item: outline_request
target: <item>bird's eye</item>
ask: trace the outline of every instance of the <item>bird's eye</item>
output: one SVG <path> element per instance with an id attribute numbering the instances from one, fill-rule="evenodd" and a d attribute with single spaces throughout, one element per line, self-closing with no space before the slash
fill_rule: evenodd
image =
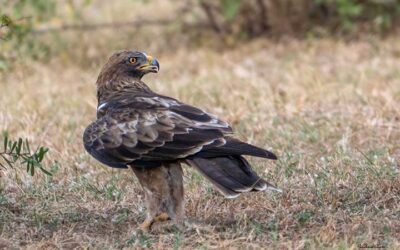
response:
<path id="1" fill-rule="evenodd" d="M 131 64 L 135 64 L 137 61 L 137 59 L 135 57 L 131 57 L 130 59 L 129 57 L 129 61 Z"/>

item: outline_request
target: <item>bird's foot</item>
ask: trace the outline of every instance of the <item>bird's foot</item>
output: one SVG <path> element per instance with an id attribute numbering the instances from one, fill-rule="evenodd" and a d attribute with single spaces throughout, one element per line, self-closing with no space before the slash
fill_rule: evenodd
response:
<path id="1" fill-rule="evenodd" d="M 146 218 L 145 221 L 138 227 L 144 232 L 149 232 L 152 227 L 153 224 L 157 222 L 164 222 L 170 219 L 169 215 L 165 212 L 163 212 L 153 218 L 149 219 L 150 218 Z"/>
<path id="2" fill-rule="evenodd" d="M 151 228 L 153 232 L 157 233 L 161 233 L 178 231 L 182 231 L 183 229 L 183 223 L 182 221 L 178 221 L 175 219 L 171 219 L 168 215 L 167 213 L 162 213 L 156 217 L 154 223 Z"/>
<path id="3" fill-rule="evenodd" d="M 170 220 L 166 221 L 159 221 L 153 224 L 151 228 L 151 231 L 158 234 L 159 233 L 167 233 L 179 231 L 183 231 L 184 229 L 183 224 L 181 223 L 177 223 L 177 222 L 173 220 Z"/>
<path id="4" fill-rule="evenodd" d="M 162 212 L 162 213 L 156 216 L 153 220 L 153 222 L 157 222 L 159 221 L 161 222 L 166 221 L 170 219 L 169 215 L 165 212 Z"/>
<path id="5" fill-rule="evenodd" d="M 139 227 L 139 229 L 143 231 L 144 232 L 148 232 L 150 229 L 153 222 L 153 220 L 151 219 L 145 219 L 145 220 Z"/>

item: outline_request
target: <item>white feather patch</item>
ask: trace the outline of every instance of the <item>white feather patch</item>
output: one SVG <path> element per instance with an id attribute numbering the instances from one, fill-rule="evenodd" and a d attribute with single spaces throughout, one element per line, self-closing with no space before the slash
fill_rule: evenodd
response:
<path id="1" fill-rule="evenodd" d="M 281 193 L 283 192 L 281 189 L 270 186 L 267 186 L 266 190 L 269 190 Z"/>
<path id="2" fill-rule="evenodd" d="M 99 105 L 97 109 L 97 111 L 99 111 L 107 105 L 109 103 L 104 103 L 100 105 Z"/>
<path id="3" fill-rule="evenodd" d="M 231 195 L 223 194 L 225 198 L 229 199 L 233 199 L 238 197 L 240 194 Z"/>

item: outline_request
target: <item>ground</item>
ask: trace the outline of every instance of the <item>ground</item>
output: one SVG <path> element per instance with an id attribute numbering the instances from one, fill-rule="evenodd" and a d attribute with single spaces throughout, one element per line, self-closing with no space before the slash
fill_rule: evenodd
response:
<path id="1" fill-rule="evenodd" d="M 340 249 L 367 247 L 400 248 L 400 180 L 399 175 L 400 141 L 400 37 L 395 36 L 383 39 L 373 38 L 350 42 L 338 39 L 283 40 L 278 42 L 261 39 L 221 51 L 210 48 L 179 48 L 173 51 L 147 52 L 157 58 L 161 65 L 161 72 L 143 78 L 154 90 L 208 110 L 231 123 L 238 137 L 256 145 L 272 150 L 280 157 L 278 161 L 250 158 L 258 173 L 282 189 L 282 193 L 250 193 L 233 200 L 225 199 L 213 190 L 210 184 L 192 169 L 185 167 L 184 172 L 186 211 L 190 225 L 183 231 L 173 231 L 151 235 L 136 230 L 145 217 L 143 194 L 138 182 L 130 171 L 107 168 L 90 157 L 82 147 L 82 134 L 86 125 L 95 118 L 96 100 L 95 81 L 106 54 L 88 68 L 72 64 L 64 65 L 61 59 L 54 59 L 50 64 L 33 63 L 28 67 L 17 67 L 7 73 L 3 73 L 1 82 L 0 131 L 7 131 L 11 137 L 26 137 L 36 144 L 51 148 L 45 166 L 54 174 L 51 178 L 39 173 L 32 177 L 25 174 L 23 169 L 2 169 L 0 180 L 0 248 L 50 249 L 121 248 L 235 248 L 318 249 L 322 247 Z"/>

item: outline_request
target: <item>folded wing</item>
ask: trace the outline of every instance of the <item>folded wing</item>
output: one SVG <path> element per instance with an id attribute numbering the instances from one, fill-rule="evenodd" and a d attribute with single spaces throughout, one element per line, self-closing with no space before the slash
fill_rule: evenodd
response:
<path id="1" fill-rule="evenodd" d="M 200 152 L 204 147 L 211 148 L 223 146 L 227 141 L 223 138 L 232 133 L 232 131 L 228 124 L 199 109 L 179 102 L 173 99 L 159 96 L 145 96 L 128 99 L 123 99 L 107 104 L 100 105 L 101 117 L 86 128 L 84 135 L 84 146 L 91 155 L 108 166 L 120 168 L 126 168 L 127 164 L 135 163 L 136 166 L 157 166 L 163 161 L 182 159 Z"/>

